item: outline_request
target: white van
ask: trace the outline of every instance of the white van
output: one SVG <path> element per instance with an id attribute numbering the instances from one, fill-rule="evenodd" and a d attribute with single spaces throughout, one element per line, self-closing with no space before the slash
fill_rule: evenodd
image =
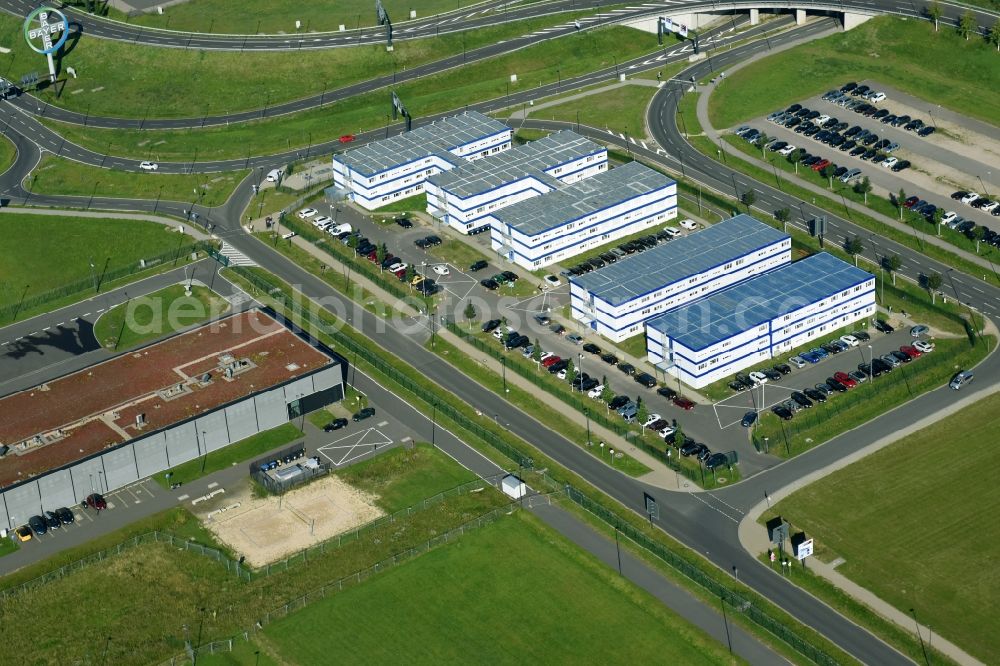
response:
<path id="1" fill-rule="evenodd" d="M 335 225 L 328 229 L 328 232 L 332 235 L 336 236 L 346 232 L 346 233 L 350 233 L 352 230 L 352 226 L 347 223 L 341 223 L 343 224 Z"/>
<path id="2" fill-rule="evenodd" d="M 274 169 L 269 172 L 266 177 L 267 182 L 277 183 L 283 175 L 283 171 L 280 169 Z"/>

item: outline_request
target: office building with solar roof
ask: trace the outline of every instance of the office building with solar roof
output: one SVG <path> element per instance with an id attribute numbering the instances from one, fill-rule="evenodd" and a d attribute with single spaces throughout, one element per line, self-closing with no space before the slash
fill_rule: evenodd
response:
<path id="1" fill-rule="evenodd" d="M 428 125 L 333 156 L 334 186 L 347 192 L 349 198 L 368 210 L 374 210 L 399 199 L 414 196 L 423 192 L 426 179 L 435 174 L 460 167 L 471 161 L 508 150 L 512 144 L 512 130 L 504 124 L 477 112 L 467 112 L 440 120 Z"/>
<path id="2" fill-rule="evenodd" d="M 859 320 L 876 315 L 874 276 L 827 253 L 820 253 L 773 270 L 649 320 L 646 325 L 648 358 L 651 362 L 694 388 L 699 388 L 825 335 L 831 335 Z"/>
<path id="3" fill-rule="evenodd" d="M 565 130 L 460 167 L 431 176 L 426 182 L 427 212 L 463 234 L 490 230 L 490 215 L 497 210 L 592 176 L 607 169 L 607 149 L 570 131 Z"/>
<path id="4" fill-rule="evenodd" d="M 508 260 L 529 270 L 533 270 L 572 257 L 585 251 L 676 217 L 677 211 L 676 182 L 660 173 L 637 162 L 631 162 L 545 194 L 516 203 L 500 210 L 490 216 L 492 249 Z"/>
<path id="5" fill-rule="evenodd" d="M 744 213 L 712 226 L 629 256 L 593 272 L 570 278 L 571 314 L 607 339 L 617 342 L 641 333 L 648 319 L 782 265 L 791 262 L 791 241 L 788 235 Z"/>

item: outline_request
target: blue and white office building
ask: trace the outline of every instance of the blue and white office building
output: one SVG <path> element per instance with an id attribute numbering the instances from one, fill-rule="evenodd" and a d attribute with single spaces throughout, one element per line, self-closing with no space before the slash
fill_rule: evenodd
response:
<path id="1" fill-rule="evenodd" d="M 675 218 L 677 214 L 676 182 L 660 173 L 637 162 L 631 162 L 545 194 L 513 204 L 490 215 L 492 249 L 503 257 L 529 270 L 533 270 L 570 258 L 587 250 Z"/>
<path id="2" fill-rule="evenodd" d="M 791 241 L 788 235 L 745 214 L 735 217 L 637 254 L 631 255 L 593 272 L 570 278 L 571 315 L 611 341 L 618 342 L 643 332 L 645 320 L 728 287 L 791 261 Z"/>
<path id="3" fill-rule="evenodd" d="M 650 361 L 694 388 L 699 388 L 813 340 L 831 334 L 861 319 L 873 316 L 876 312 L 874 276 L 827 253 L 820 253 L 768 272 L 647 321 L 647 353 Z"/>
<path id="4" fill-rule="evenodd" d="M 443 171 L 428 178 L 426 185 L 427 212 L 463 234 L 489 228 L 491 215 L 497 210 L 592 176 L 607 169 L 607 149 L 567 129 L 449 171 Z"/>
<path id="5" fill-rule="evenodd" d="M 368 210 L 374 210 L 399 199 L 417 195 L 423 192 L 426 179 L 435 174 L 461 167 L 469 161 L 480 159 L 510 149 L 512 144 L 512 131 L 507 125 L 477 112 L 467 112 L 445 118 L 425 126 L 333 156 L 334 186 L 348 192 L 348 198 Z"/>

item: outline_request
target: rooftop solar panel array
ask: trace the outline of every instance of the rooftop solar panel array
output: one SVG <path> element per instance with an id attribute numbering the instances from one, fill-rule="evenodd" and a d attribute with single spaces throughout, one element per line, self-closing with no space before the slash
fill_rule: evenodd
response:
<path id="1" fill-rule="evenodd" d="M 665 313 L 648 321 L 648 327 L 663 333 L 691 350 L 700 350 L 788 313 L 872 279 L 872 275 L 827 253 L 819 253 L 788 265 L 777 268 L 729 288 Z"/>
<path id="2" fill-rule="evenodd" d="M 463 198 L 486 192 L 502 185 L 531 176 L 555 186 L 560 183 L 543 171 L 603 150 L 601 146 L 568 130 L 564 130 L 479 160 L 468 162 L 453 170 L 436 174 L 427 180 L 449 192 Z"/>
<path id="3" fill-rule="evenodd" d="M 601 173 L 555 191 L 514 204 L 494 214 L 498 220 L 527 235 L 536 235 L 548 230 L 656 190 L 665 188 L 676 182 L 637 162 L 631 162 L 621 166 Z"/>
<path id="4" fill-rule="evenodd" d="M 571 278 L 572 282 L 582 287 L 604 301 L 616 306 L 727 262 L 787 238 L 789 236 L 745 214 L 741 214 L 700 231 L 686 235 L 641 253 L 629 256 L 594 272 Z"/>
<path id="5" fill-rule="evenodd" d="M 448 151 L 494 134 L 510 129 L 507 125 L 475 111 L 471 111 L 439 120 L 431 124 L 336 155 L 335 159 L 349 167 L 356 172 L 370 176 L 400 165 L 437 154 L 458 166 L 466 163 L 465 159 L 457 157 Z"/>

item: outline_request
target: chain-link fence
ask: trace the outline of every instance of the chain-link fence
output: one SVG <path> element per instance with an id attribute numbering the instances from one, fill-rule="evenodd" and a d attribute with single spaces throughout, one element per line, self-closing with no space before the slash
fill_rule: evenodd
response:
<path id="1" fill-rule="evenodd" d="M 365 346 L 326 322 L 321 314 L 308 310 L 295 300 L 287 289 L 278 283 L 241 267 L 233 267 L 233 271 L 256 288 L 278 302 L 289 314 L 330 337 L 341 350 L 362 359 L 399 387 L 407 391 L 429 408 L 434 409 L 437 414 L 451 420 L 523 468 L 533 469 L 533 460 L 506 441 L 498 430 L 477 422 L 453 405 L 428 394 L 426 388 L 415 381 L 383 356 Z"/>
<path id="2" fill-rule="evenodd" d="M 180 245 L 175 249 L 136 261 L 128 265 L 111 268 L 91 277 L 64 284 L 51 290 L 17 299 L 16 303 L 0 307 L 0 322 L 10 321 L 18 312 L 28 311 L 56 300 L 93 290 L 96 293 L 101 285 L 152 269 L 160 265 L 170 262 L 176 264 L 184 257 L 192 253 L 207 252 L 215 247 L 206 241 L 198 241 L 191 244 Z"/>
<path id="3" fill-rule="evenodd" d="M 305 594 L 290 600 L 262 614 L 252 628 L 239 633 L 229 638 L 212 642 L 187 649 L 185 654 L 175 656 L 160 663 L 164 665 L 177 666 L 190 663 L 199 655 L 211 654 L 233 650 L 234 641 L 249 640 L 254 633 L 295 611 L 315 602 L 360 584 L 375 575 L 391 569 L 439 546 L 451 542 L 469 532 L 493 523 L 518 510 L 516 502 L 502 507 L 492 510 L 418 545 L 397 553 L 368 567 L 322 585 Z"/>
<path id="4" fill-rule="evenodd" d="M 652 554 L 720 600 L 726 607 L 741 614 L 757 625 L 769 632 L 815 663 L 825 666 L 836 666 L 836 660 L 828 654 L 797 634 L 780 621 L 758 606 L 750 599 L 731 590 L 677 553 L 625 522 L 614 512 L 599 504 L 568 483 L 565 487 L 566 497 L 605 523 L 617 529 L 619 533 L 646 551 Z"/>

